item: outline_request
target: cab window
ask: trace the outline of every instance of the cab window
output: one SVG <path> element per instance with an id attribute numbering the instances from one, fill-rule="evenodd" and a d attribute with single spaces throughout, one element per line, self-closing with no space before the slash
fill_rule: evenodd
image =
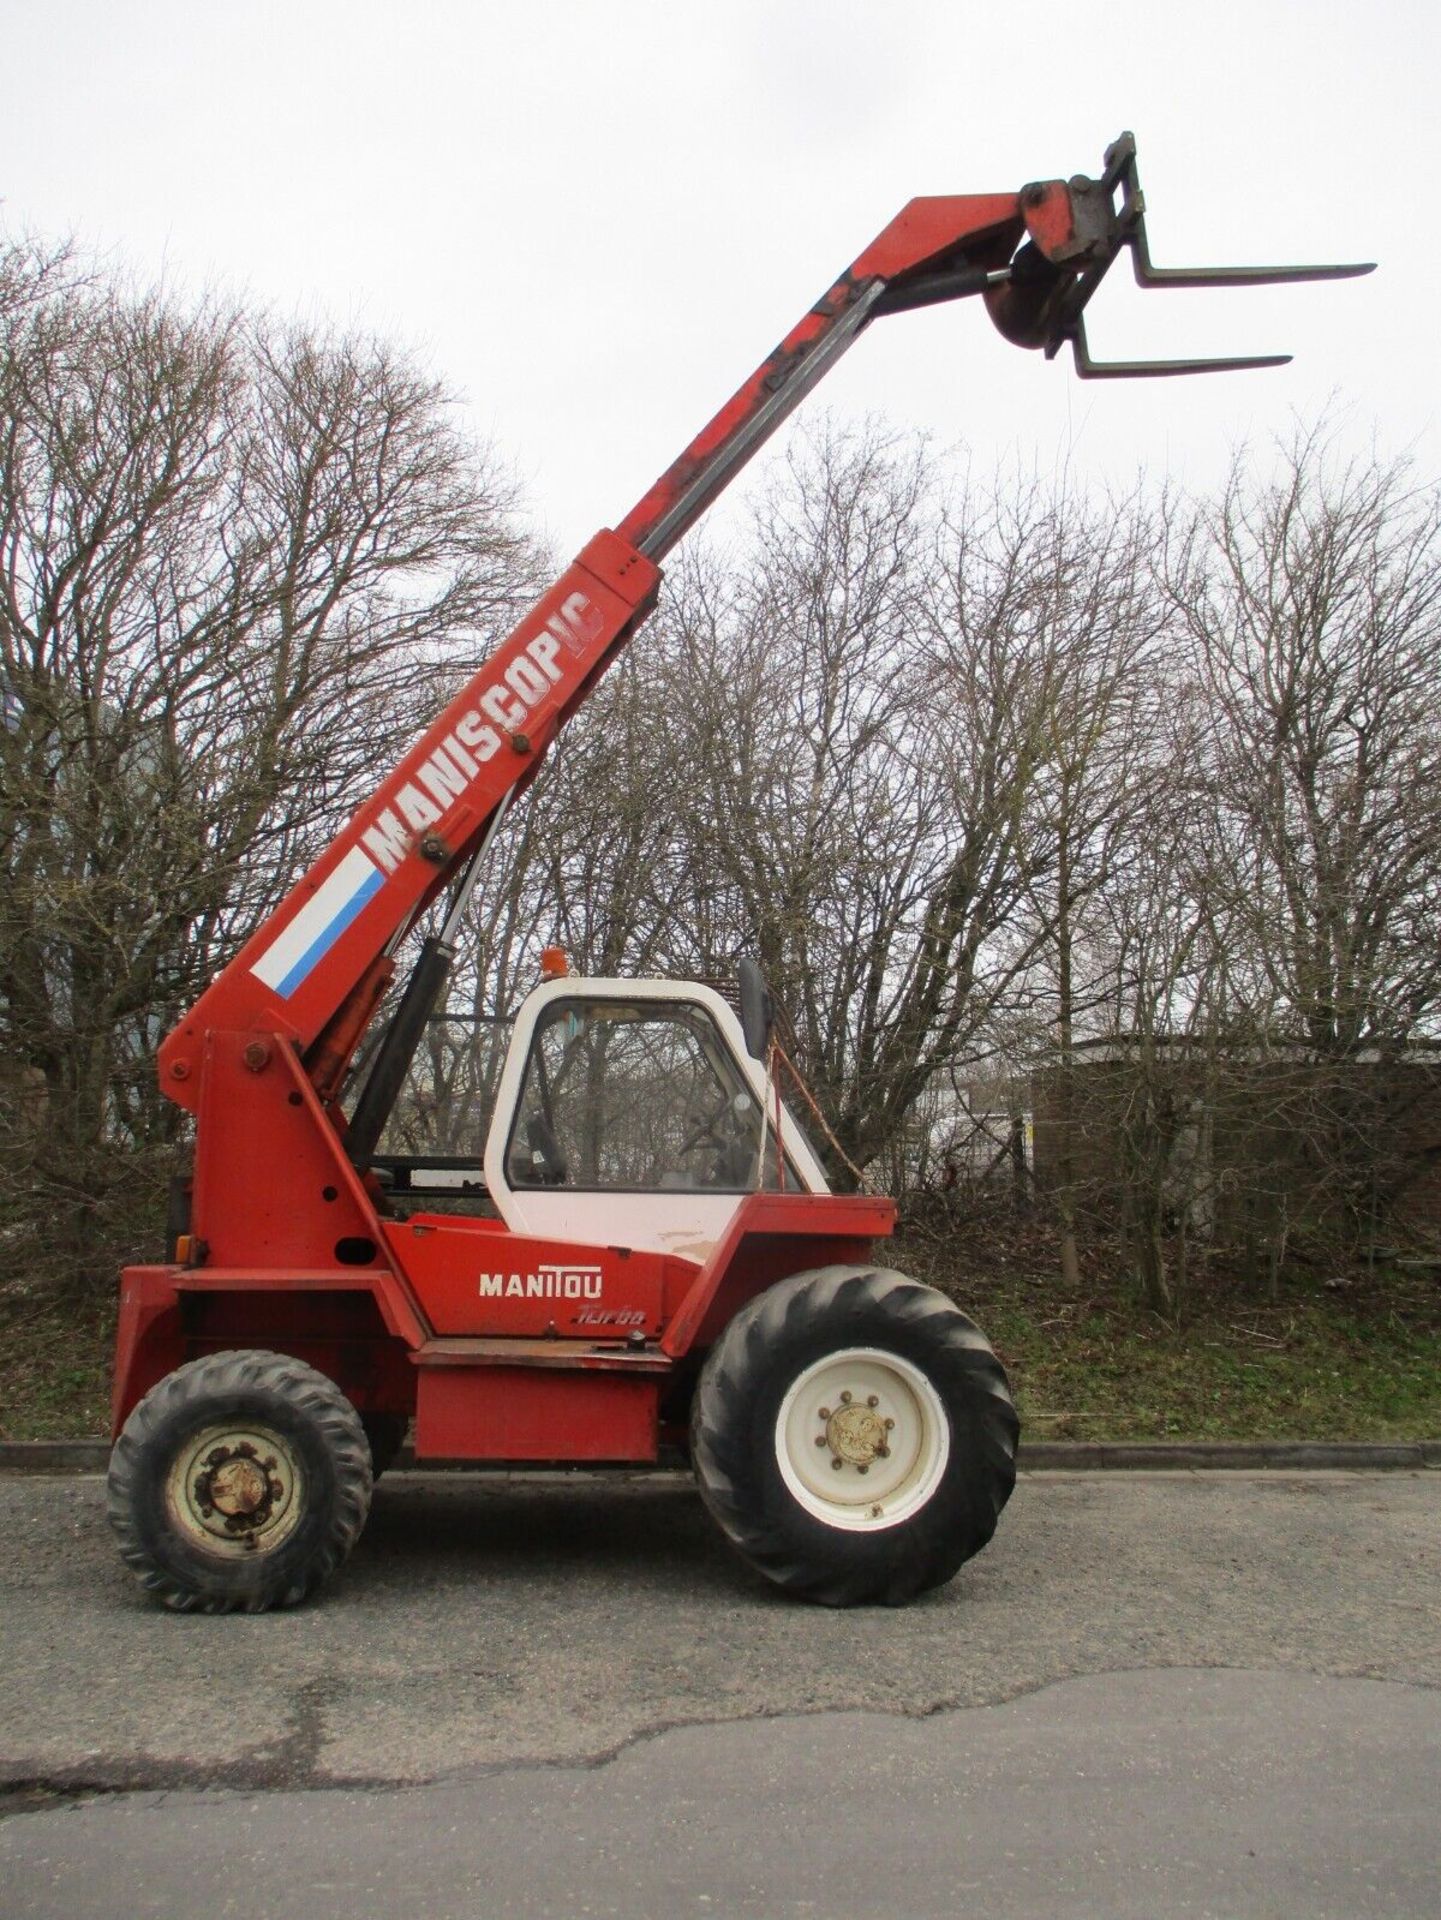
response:
<path id="1" fill-rule="evenodd" d="M 536 1025 L 507 1151 L 507 1176 L 516 1188 L 559 1187 L 586 1190 L 747 1190 L 755 1186 L 762 1125 L 759 1106 L 707 1009 L 687 1002 L 559 1000 L 549 1005 Z M 774 1136 L 768 1134 L 766 1185 L 775 1183 Z"/>

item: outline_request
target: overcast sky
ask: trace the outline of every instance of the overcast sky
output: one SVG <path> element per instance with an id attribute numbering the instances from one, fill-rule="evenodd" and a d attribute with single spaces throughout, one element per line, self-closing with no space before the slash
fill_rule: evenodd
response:
<path id="1" fill-rule="evenodd" d="M 1441 121 L 1438 7 L 1416 0 L 978 5 L 956 0 L 526 0 L 440 0 L 1 0 L 0 189 L 9 225 L 81 236 L 141 271 L 391 333 L 419 349 L 514 466 L 537 522 L 565 552 L 622 514 L 802 312 L 912 194 L 1012 191 L 1031 179 L 1098 171 L 1103 147 L 1124 127 L 1136 130 L 1154 256 L 1162 264 L 1378 259 L 1369 281 L 1311 288 L 1143 295 L 1118 271 L 1087 316 L 1097 356 L 1292 350 L 1291 368 L 1178 382 L 1078 385 L 1068 367 L 1002 344 L 977 302 L 894 318 L 872 329 L 807 404 L 848 416 L 874 412 L 988 465 L 1000 455 L 1121 481 L 1140 467 L 1206 485 L 1240 441 L 1260 443 L 1333 400 L 1345 438 L 1441 466 L 1437 405 L 1438 272 L 1431 228 Z"/>

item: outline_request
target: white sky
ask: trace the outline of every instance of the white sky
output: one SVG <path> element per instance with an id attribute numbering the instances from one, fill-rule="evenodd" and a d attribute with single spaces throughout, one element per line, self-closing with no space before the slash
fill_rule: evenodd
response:
<path id="1" fill-rule="evenodd" d="M 382 330 L 420 348 L 516 470 L 538 522 L 565 552 L 618 518 L 835 276 L 912 194 L 1012 191 L 1031 179 L 1098 171 L 1106 143 L 1133 127 L 1159 264 L 1379 259 L 1372 279 L 1312 288 L 1140 295 L 1120 264 L 1087 316 L 1097 357 L 1293 350 L 1290 369 L 1177 382 L 1090 384 L 999 341 L 977 301 L 878 323 L 807 403 L 847 415 L 873 411 L 975 455 L 1070 463 L 1076 476 L 1126 480 L 1139 467 L 1206 484 L 1242 439 L 1260 442 L 1335 398 L 1345 438 L 1440 465 L 1434 343 L 1441 307 L 1430 229 L 1440 142 L 1441 32 L 1434 0 L 988 5 L 952 0 L 511 0 L 182 0 L 0 0 L 0 190 L 9 224 L 78 234 L 140 270 Z"/>

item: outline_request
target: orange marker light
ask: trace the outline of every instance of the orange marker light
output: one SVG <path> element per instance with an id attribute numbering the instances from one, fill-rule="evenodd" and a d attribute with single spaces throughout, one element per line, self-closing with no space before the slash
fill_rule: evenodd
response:
<path id="1" fill-rule="evenodd" d="M 540 959 L 540 968 L 542 980 L 548 980 L 567 977 L 570 971 L 565 950 L 559 946 L 548 946 L 542 949 Z"/>

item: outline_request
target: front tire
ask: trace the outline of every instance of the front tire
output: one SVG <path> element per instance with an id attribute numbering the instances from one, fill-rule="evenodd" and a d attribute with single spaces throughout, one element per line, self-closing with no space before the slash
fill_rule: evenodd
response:
<path id="1" fill-rule="evenodd" d="M 767 1579 L 790 1591 L 829 1605 L 900 1604 L 944 1582 L 989 1541 L 1014 1484 L 1018 1423 L 1003 1369 L 981 1333 L 945 1296 L 894 1271 L 835 1267 L 781 1281 L 737 1313 L 706 1360 L 692 1405 L 692 1455 L 703 1500 L 729 1540 Z"/>
<path id="2" fill-rule="evenodd" d="M 168 1375 L 137 1404 L 113 1449 L 107 1489 L 108 1511 L 124 1558 L 145 1589 L 173 1611 L 259 1611 L 297 1604 L 336 1569 L 355 1544 L 368 1513 L 372 1484 L 371 1454 L 359 1415 L 335 1383 L 298 1359 L 265 1351 L 234 1351 L 201 1357 Z"/>

